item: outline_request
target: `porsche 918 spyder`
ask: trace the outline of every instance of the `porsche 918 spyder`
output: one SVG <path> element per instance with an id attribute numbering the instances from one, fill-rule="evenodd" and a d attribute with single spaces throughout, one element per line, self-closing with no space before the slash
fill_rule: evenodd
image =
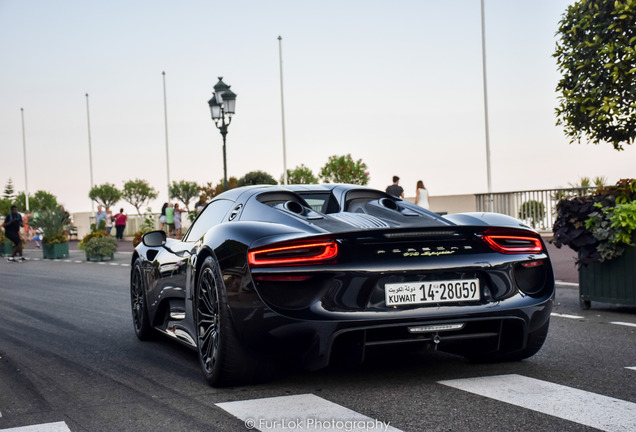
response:
<path id="1" fill-rule="evenodd" d="M 259 381 L 280 356 L 295 358 L 310 371 L 324 367 L 335 361 L 357 365 L 371 347 L 414 346 L 427 345 L 477 361 L 516 361 L 535 355 L 546 339 L 555 291 L 552 265 L 540 235 L 514 218 L 494 213 L 466 213 L 442 216 L 377 190 L 356 185 L 253 186 L 233 189 L 216 196 L 201 212 L 181 240 L 167 238 L 163 230 L 147 233 L 132 255 L 130 285 L 132 314 L 135 333 L 142 341 L 160 332 L 196 350 L 205 380 L 216 387 Z"/>

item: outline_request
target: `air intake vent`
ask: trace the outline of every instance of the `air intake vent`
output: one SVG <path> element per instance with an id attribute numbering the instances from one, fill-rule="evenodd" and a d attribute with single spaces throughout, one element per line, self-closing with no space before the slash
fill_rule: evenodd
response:
<path id="1" fill-rule="evenodd" d="M 289 211 L 296 214 L 302 215 L 305 213 L 305 209 L 302 204 L 301 204 L 296 201 L 288 201 L 283 204 L 284 208 Z"/>
<path id="2" fill-rule="evenodd" d="M 384 198 L 379 200 L 380 204 L 386 208 L 393 210 L 398 210 L 398 206 L 396 202 L 392 200 L 387 198 Z"/>

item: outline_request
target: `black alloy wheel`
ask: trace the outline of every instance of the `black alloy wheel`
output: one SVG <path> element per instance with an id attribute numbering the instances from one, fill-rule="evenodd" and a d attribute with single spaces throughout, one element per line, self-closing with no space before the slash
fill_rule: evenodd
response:
<path id="1" fill-rule="evenodd" d="M 194 307 L 197 345 L 199 361 L 205 378 L 209 385 L 216 387 L 230 386 L 266 380 L 270 378 L 275 369 L 271 363 L 260 356 L 250 352 L 242 345 L 232 325 L 231 312 L 221 274 L 216 262 L 211 257 L 207 257 L 201 266 L 195 292 Z"/>
<path id="2" fill-rule="evenodd" d="M 202 270 L 197 287 L 196 308 L 197 344 L 201 366 L 208 381 L 214 376 L 219 374 L 214 372 L 218 370 L 219 356 L 220 334 L 221 330 L 219 308 L 219 289 L 214 272 L 213 267 L 209 265 L 205 265 Z"/>
<path id="3" fill-rule="evenodd" d="M 144 287 L 143 274 L 141 259 L 138 258 L 135 262 L 132 268 L 130 282 L 131 304 L 133 323 L 136 335 L 141 340 L 146 340 L 150 338 L 152 334 L 152 329 L 150 325 Z"/>

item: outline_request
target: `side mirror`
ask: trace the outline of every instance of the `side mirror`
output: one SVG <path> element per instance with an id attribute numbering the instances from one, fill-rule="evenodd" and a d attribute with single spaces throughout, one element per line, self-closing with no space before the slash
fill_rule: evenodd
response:
<path id="1" fill-rule="evenodd" d="M 166 232 L 158 230 L 156 231 L 152 231 L 147 233 L 142 236 L 142 241 L 145 246 L 150 247 L 163 247 L 166 243 Z"/>

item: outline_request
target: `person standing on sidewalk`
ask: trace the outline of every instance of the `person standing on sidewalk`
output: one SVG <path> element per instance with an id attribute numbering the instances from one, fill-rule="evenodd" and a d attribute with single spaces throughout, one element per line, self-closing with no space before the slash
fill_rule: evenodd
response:
<path id="1" fill-rule="evenodd" d="M 174 205 L 171 203 L 169 203 L 165 210 L 166 220 L 167 232 L 168 236 L 170 236 L 174 235 L 174 231 L 175 227 L 174 222 Z"/>
<path id="2" fill-rule="evenodd" d="M 393 184 L 388 186 L 386 189 L 387 193 L 398 198 L 404 198 L 404 192 L 403 187 L 399 186 L 399 182 L 400 178 L 397 176 L 393 176 L 392 181 L 393 179 Z"/>
<path id="3" fill-rule="evenodd" d="M 123 233 L 125 229 L 127 220 L 127 216 L 123 213 L 125 209 L 121 208 L 119 213 L 118 214 L 114 216 L 115 222 L 116 234 L 116 238 L 120 240 L 123 240 Z"/>
<path id="4" fill-rule="evenodd" d="M 11 206 L 11 213 L 6 216 L 3 225 L 6 237 L 14 243 L 14 249 L 12 255 L 6 260 L 16 262 L 25 260 L 22 251 L 22 240 L 20 236 L 20 228 L 24 226 L 24 222 L 15 205 Z M 19 258 L 15 257 L 19 254 Z"/>

